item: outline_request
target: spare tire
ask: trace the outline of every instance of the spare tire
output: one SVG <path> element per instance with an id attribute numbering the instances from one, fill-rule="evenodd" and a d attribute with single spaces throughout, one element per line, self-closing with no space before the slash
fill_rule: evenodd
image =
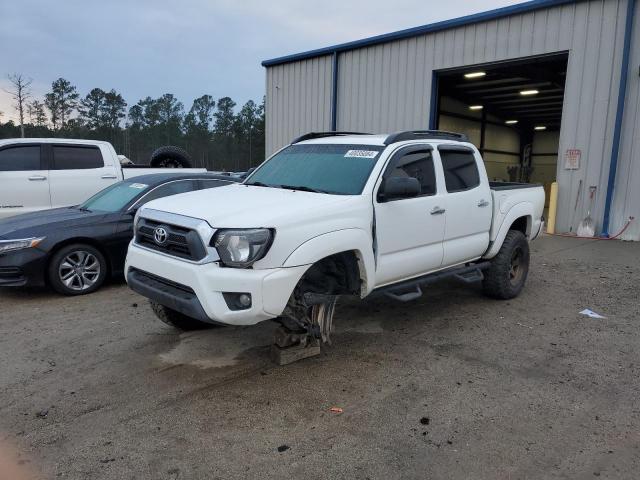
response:
<path id="1" fill-rule="evenodd" d="M 152 154 L 150 160 L 150 166 L 158 168 L 190 168 L 192 165 L 192 161 L 190 155 L 182 148 L 174 146 L 164 146 L 155 150 Z"/>

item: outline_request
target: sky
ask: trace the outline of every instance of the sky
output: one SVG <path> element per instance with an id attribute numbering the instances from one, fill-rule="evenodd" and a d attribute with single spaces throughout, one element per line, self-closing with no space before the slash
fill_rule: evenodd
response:
<path id="1" fill-rule="evenodd" d="M 33 80 L 32 89 L 34 98 L 41 98 L 56 78 L 64 77 L 76 86 L 82 97 L 92 88 L 115 89 L 123 95 L 130 106 L 147 96 L 158 97 L 165 93 L 175 93 L 188 111 L 194 98 L 208 93 L 214 97 L 230 96 L 240 105 L 250 99 L 261 101 L 265 88 L 265 70 L 259 63 L 263 60 L 488 10 L 521 2 L 505 0 L 385 0 L 322 0 L 55 0 L 0 0 L 0 109 L 2 122 L 16 117 L 10 96 L 3 90 L 9 88 L 7 74 L 20 73 Z"/>

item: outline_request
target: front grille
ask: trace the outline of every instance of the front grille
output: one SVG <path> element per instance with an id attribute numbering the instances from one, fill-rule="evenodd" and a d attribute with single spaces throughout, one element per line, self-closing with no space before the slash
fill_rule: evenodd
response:
<path id="1" fill-rule="evenodd" d="M 207 253 L 198 233 L 194 230 L 176 225 L 162 223 L 152 220 L 141 218 L 138 223 L 135 238 L 137 244 L 160 252 L 181 258 L 198 261 L 204 258 Z M 166 231 L 167 235 L 166 242 L 162 244 L 158 243 L 155 238 L 155 232 L 158 227 L 162 227 Z"/>

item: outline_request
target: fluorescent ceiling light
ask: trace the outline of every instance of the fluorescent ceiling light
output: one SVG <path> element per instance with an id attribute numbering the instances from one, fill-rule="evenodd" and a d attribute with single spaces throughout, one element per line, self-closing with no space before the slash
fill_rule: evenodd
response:
<path id="1" fill-rule="evenodd" d="M 541 131 L 546 130 L 547 127 L 545 126 L 536 126 L 535 125 L 534 130 Z"/>
<path id="2" fill-rule="evenodd" d="M 505 124 L 509 125 L 513 125 L 518 123 L 518 120 L 508 120 L 504 122 L 506 123 Z"/>
<path id="3" fill-rule="evenodd" d="M 486 72 L 480 71 L 476 72 L 472 72 L 464 74 L 464 77 L 468 79 L 478 78 L 486 76 Z"/>
<path id="4" fill-rule="evenodd" d="M 472 105 L 468 107 L 470 108 L 468 109 L 473 110 L 482 110 L 483 108 L 483 106 L 481 105 Z"/>
<path id="5" fill-rule="evenodd" d="M 538 90 L 532 89 L 530 90 L 526 90 L 520 91 L 520 94 L 525 96 L 532 95 L 536 95 L 540 92 Z"/>

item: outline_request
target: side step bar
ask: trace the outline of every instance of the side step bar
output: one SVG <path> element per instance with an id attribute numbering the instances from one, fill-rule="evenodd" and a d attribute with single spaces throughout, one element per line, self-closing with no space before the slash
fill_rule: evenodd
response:
<path id="1" fill-rule="evenodd" d="M 486 261 L 480 263 L 467 265 L 448 269 L 387 286 L 374 290 L 371 295 L 384 295 L 394 300 L 402 302 L 408 302 L 421 297 L 423 293 L 421 286 L 428 284 L 434 283 L 447 278 L 455 278 L 465 283 L 475 283 L 483 280 L 484 276 L 482 272 L 490 266 L 490 262 Z"/>

